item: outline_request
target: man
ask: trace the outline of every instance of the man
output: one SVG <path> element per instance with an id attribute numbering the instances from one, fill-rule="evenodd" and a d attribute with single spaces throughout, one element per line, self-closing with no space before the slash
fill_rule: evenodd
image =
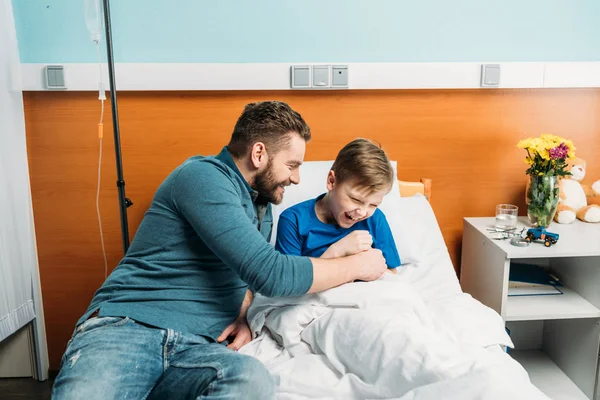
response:
<path id="1" fill-rule="evenodd" d="M 380 251 L 374 249 L 345 258 L 323 259 L 282 255 L 268 244 L 272 228 L 271 203 L 281 203 L 286 186 L 299 183 L 299 170 L 310 135 L 310 129 L 300 115 L 283 102 L 261 102 L 247 105 L 236 124 L 229 144 L 215 157 L 192 157 L 172 172 L 159 187 L 126 255 L 95 295 L 87 311 L 78 322 L 62 360 L 61 370 L 54 384 L 53 399 L 112 399 L 116 398 L 157 399 L 201 398 L 206 399 L 274 399 L 275 385 L 270 374 L 259 361 L 234 351 L 250 340 L 250 335 L 245 316 L 254 291 L 269 296 L 295 296 L 324 290 L 356 279 L 371 280 L 379 278 L 386 270 L 385 261 Z"/>

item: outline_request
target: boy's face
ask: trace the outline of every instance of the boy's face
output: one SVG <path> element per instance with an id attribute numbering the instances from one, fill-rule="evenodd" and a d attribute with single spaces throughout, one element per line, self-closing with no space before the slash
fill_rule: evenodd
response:
<path id="1" fill-rule="evenodd" d="M 370 193 L 366 190 L 358 186 L 351 179 L 341 183 L 336 183 L 334 171 L 329 171 L 327 182 L 327 186 L 330 198 L 330 210 L 337 224 L 343 228 L 349 228 L 358 222 L 370 218 L 382 201 L 384 196 L 389 192 L 389 188 Z"/>

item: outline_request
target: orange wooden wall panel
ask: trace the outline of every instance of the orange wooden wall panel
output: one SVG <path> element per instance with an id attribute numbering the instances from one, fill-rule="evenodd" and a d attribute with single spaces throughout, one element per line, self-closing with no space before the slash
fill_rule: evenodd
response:
<path id="1" fill-rule="evenodd" d="M 590 177 L 600 177 L 600 89 L 547 89 L 542 90 L 477 90 L 221 92 L 125 92 L 119 94 L 119 108 L 127 195 L 136 203 L 128 212 L 132 237 L 160 183 L 171 170 L 192 154 L 215 154 L 228 140 L 236 120 L 246 102 L 270 99 L 284 100 L 301 112 L 312 128 L 313 138 L 307 149 L 306 160 L 332 159 L 345 143 L 358 136 L 375 139 L 382 143 L 392 159 L 398 160 L 399 178 L 405 180 L 433 179 L 433 206 L 455 265 L 459 269 L 463 216 L 492 216 L 496 203 L 513 203 L 521 207 L 520 214 L 524 215 L 524 153 L 515 147 L 518 140 L 545 132 L 566 136 L 576 141 L 578 155 L 588 160 Z M 94 293 L 105 278 L 95 208 L 98 147 L 96 130 L 101 106 L 93 92 L 25 92 L 27 139 L 42 288 L 52 369 L 57 369 L 62 353 L 76 321 L 87 307 Z M 121 247 L 110 108 L 107 102 L 106 112 L 101 207 L 110 271 L 121 257 Z"/>

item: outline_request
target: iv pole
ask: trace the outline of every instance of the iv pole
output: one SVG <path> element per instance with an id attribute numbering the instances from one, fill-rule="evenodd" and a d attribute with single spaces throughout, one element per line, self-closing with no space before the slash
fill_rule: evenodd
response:
<path id="1" fill-rule="evenodd" d="M 121 149 L 116 87 L 113 52 L 109 0 L 103 0 L 105 33 L 106 37 L 108 69 L 109 75 L 111 103 L 115 153 L 118 191 L 120 215 L 122 242 L 124 254 L 127 253 L 130 244 L 129 235 L 127 213 L 127 208 L 133 204 L 131 200 L 125 196 L 125 183 L 123 175 L 122 156 Z"/>

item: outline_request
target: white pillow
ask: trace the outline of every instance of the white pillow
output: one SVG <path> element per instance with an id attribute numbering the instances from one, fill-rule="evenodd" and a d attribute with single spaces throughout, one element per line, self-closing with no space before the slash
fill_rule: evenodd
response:
<path id="1" fill-rule="evenodd" d="M 418 195 L 410 197 L 400 197 L 399 192 L 391 192 L 386 199 L 386 203 L 381 205 L 381 209 L 385 213 L 394 237 L 396 246 L 402 262 L 402 267 L 398 269 L 399 275 L 413 286 L 426 301 L 445 299 L 462 293 L 459 282 L 434 213 L 429 201 L 423 195 Z"/>
<path id="2" fill-rule="evenodd" d="M 417 263 L 425 260 L 431 254 L 441 249 L 446 250 L 446 246 L 434 213 L 429 202 L 424 196 L 420 195 L 409 197 L 400 197 L 399 192 L 391 192 L 380 207 L 386 216 L 394 237 L 397 249 L 403 263 Z"/>

